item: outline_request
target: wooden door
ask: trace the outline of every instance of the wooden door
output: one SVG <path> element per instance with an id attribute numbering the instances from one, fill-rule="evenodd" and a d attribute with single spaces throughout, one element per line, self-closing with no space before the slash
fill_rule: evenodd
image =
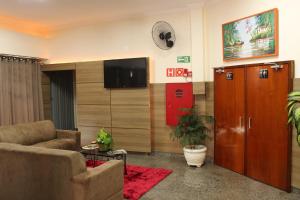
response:
<path id="1" fill-rule="evenodd" d="M 289 90 L 289 77 L 290 71 L 289 66 L 285 64 L 282 69 L 277 70 L 273 69 L 269 66 L 255 66 L 247 67 L 246 73 L 247 77 L 246 85 L 247 87 L 247 100 L 247 130 L 246 147 L 246 175 L 263 182 L 290 192 L 290 134 L 289 127 L 287 123 L 287 97 Z M 267 75 L 265 78 L 260 77 L 260 73 Z"/>
<path id="2" fill-rule="evenodd" d="M 227 68 L 221 73 L 215 71 L 215 144 L 215 163 L 220 166 L 224 167 L 244 175 L 244 159 L 245 129 L 244 125 L 245 113 L 245 71 L 244 67 L 239 67 L 237 68 Z"/>

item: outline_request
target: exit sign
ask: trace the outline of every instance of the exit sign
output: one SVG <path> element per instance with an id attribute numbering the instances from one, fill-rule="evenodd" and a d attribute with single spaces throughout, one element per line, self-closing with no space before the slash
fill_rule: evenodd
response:
<path id="1" fill-rule="evenodd" d="M 177 63 L 190 63 L 191 61 L 191 60 L 190 56 L 178 56 L 177 59 Z"/>

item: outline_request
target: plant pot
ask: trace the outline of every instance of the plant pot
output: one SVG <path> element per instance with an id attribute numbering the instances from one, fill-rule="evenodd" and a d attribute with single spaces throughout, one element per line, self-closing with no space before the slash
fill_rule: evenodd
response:
<path id="1" fill-rule="evenodd" d="M 191 166 L 201 167 L 204 163 L 206 156 L 207 147 L 203 145 L 196 145 L 194 149 L 193 149 L 186 147 L 183 148 L 184 154 L 186 160 L 188 165 Z"/>

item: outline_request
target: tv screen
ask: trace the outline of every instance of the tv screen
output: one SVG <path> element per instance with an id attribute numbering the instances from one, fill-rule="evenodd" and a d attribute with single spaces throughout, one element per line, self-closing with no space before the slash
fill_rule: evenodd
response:
<path id="1" fill-rule="evenodd" d="M 147 87 L 147 58 L 132 58 L 128 59 L 108 60 L 104 61 L 104 87 L 107 88 L 132 88 Z"/>

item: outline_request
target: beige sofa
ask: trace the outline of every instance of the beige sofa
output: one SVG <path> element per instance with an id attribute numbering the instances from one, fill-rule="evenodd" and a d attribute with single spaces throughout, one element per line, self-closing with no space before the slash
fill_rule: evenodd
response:
<path id="1" fill-rule="evenodd" d="M 96 168 L 87 169 L 85 163 L 85 159 L 79 152 L 60 149 L 77 149 L 80 144 L 80 133 L 76 132 L 68 133 L 64 131 L 55 131 L 54 127 L 51 121 L 35 122 L 31 125 L 25 124 L 7 127 L 0 127 L 0 199 L 7 200 L 123 200 L 123 162 L 114 160 L 108 162 Z"/>
<path id="2" fill-rule="evenodd" d="M 34 123 L 20 124 L 12 126 L 4 126 L 0 127 L 0 142 L 21 144 L 24 145 L 31 145 L 39 147 L 43 147 L 56 149 L 73 150 L 78 150 L 80 147 L 80 132 L 74 131 L 70 131 L 56 130 L 52 121 L 48 120 L 43 121 L 35 122 Z"/>

